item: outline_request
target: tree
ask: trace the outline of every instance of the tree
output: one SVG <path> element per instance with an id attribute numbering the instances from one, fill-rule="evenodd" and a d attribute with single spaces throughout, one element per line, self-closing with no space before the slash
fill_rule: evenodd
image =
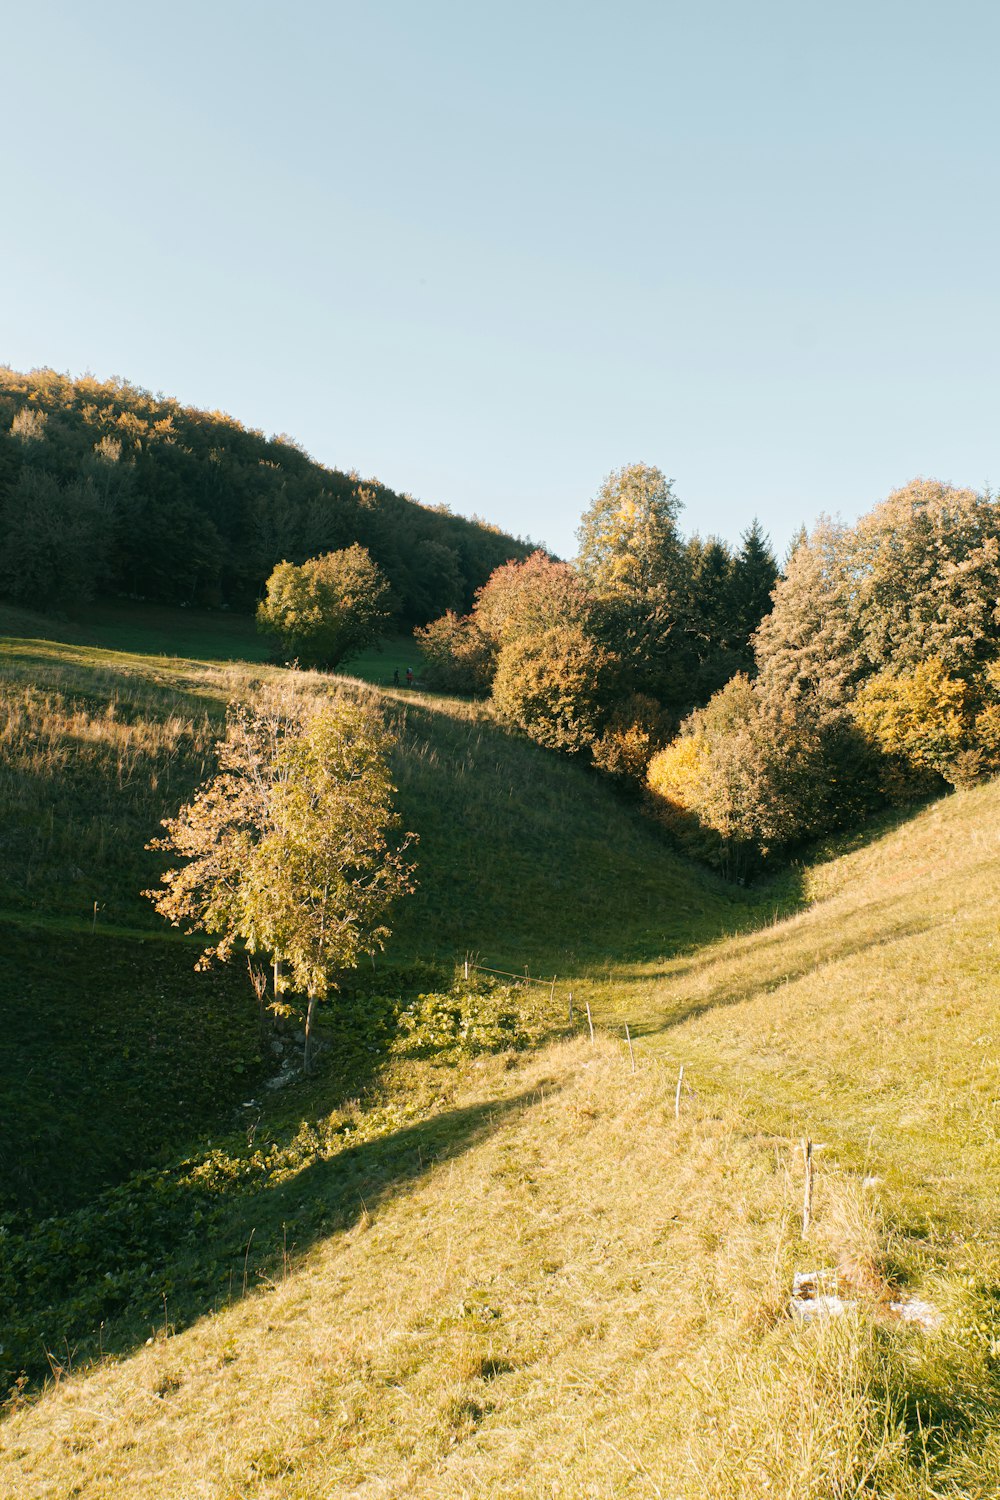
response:
<path id="1" fill-rule="evenodd" d="M 889 790 L 903 796 L 931 789 L 937 775 L 954 784 L 966 779 L 977 757 L 975 723 L 970 712 L 969 691 L 963 680 L 948 675 L 939 659 L 933 657 L 900 674 L 886 670 L 867 679 L 851 704 L 851 714 L 864 735 L 903 773 L 889 778 Z"/>
<path id="2" fill-rule="evenodd" d="M 496 650 L 517 638 L 534 636 L 547 629 L 569 625 L 585 629 L 593 606 L 588 590 L 579 574 L 567 564 L 553 560 L 539 549 L 523 561 L 511 561 L 497 569 L 477 593 L 473 617 L 480 632 L 495 644 Z"/>
<path id="3" fill-rule="evenodd" d="M 878 672 L 907 672 L 934 658 L 949 675 L 972 681 L 1000 647 L 1000 507 L 993 498 L 933 481 L 917 480 L 895 492 L 850 529 L 823 519 L 808 538 L 799 542 L 774 593 L 774 608 L 753 637 L 761 682 L 773 697 L 809 697 L 821 709 L 836 711 L 850 702 L 861 683 Z"/>
<path id="4" fill-rule="evenodd" d="M 822 516 L 809 536 L 801 536 L 773 593 L 773 611 L 764 618 L 753 638 L 761 691 L 774 706 L 801 700 L 820 716 L 838 713 L 849 702 L 865 669 L 859 626 L 853 601 L 854 581 L 851 563 L 851 536 L 846 527 Z"/>
<path id="5" fill-rule="evenodd" d="M 753 669 L 752 636 L 772 607 L 772 595 L 779 577 L 776 559 L 768 537 L 756 518 L 742 535 L 740 546 L 733 559 L 730 583 L 730 645 L 743 659 L 745 668 Z"/>
<path id="6" fill-rule="evenodd" d="M 305 1065 L 309 1066 L 314 1010 L 362 956 L 383 948 L 389 934 L 387 918 L 393 903 L 413 886 L 413 870 L 405 855 L 415 836 L 391 838 L 400 821 L 392 808 L 393 787 L 386 758 L 393 739 L 377 714 L 365 705 L 338 697 L 307 706 L 287 699 L 232 705 L 218 750 L 219 769 L 174 818 L 164 820 L 165 835 L 148 846 L 181 855 L 185 863 L 164 873 L 160 886 L 146 893 L 163 917 L 209 935 L 199 966 L 228 958 L 239 943 L 250 953 L 267 953 L 275 966 L 275 996 L 290 989 L 306 996 Z"/>
<path id="7" fill-rule="evenodd" d="M 4 537 L 0 560 L 0 590 L 19 603 L 37 606 L 44 604 L 63 606 L 91 600 L 105 578 L 115 520 L 114 506 L 88 479 L 63 487 L 47 472 L 25 466 L 0 506 L 0 531 Z"/>
<path id="8" fill-rule="evenodd" d="M 602 680 L 615 663 L 611 655 L 575 626 L 566 625 L 550 628 L 534 638 L 518 638 L 509 642 L 501 651 L 493 684 L 493 702 L 501 719 L 523 730 L 529 737 L 550 748 L 576 753 L 592 743 L 599 733 L 605 695 Z"/>
<path id="9" fill-rule="evenodd" d="M 586 585 L 575 570 L 537 550 L 524 560 L 509 562 L 496 569 L 477 593 L 472 613 L 461 618 L 450 612 L 415 632 L 427 665 L 427 679 L 434 685 L 454 692 L 488 693 L 501 649 L 514 641 L 538 637 L 544 631 L 563 626 L 577 627 L 585 632 L 594 606 Z"/>
<path id="10" fill-rule="evenodd" d="M 991 497 L 931 480 L 918 479 L 894 492 L 856 525 L 852 536 L 851 565 L 856 584 L 854 597 L 864 652 L 872 670 L 909 669 L 935 657 L 949 673 L 967 676 L 983 661 L 994 657 L 1000 642 L 1000 504 Z"/>
<path id="11" fill-rule="evenodd" d="M 312 559 L 299 566 L 284 561 L 275 568 L 267 582 L 267 593 L 257 610 L 258 630 L 276 635 L 288 655 L 306 666 L 332 668 L 379 640 L 388 618 L 386 607 L 390 586 L 366 549 L 357 544 Z"/>
<path id="12" fill-rule="evenodd" d="M 623 591 L 642 595 L 674 582 L 679 564 L 680 546 L 676 522 L 682 505 L 672 491 L 672 483 L 656 468 L 638 462 L 609 473 L 589 509 L 584 513 L 578 532 L 580 572 L 597 592 Z"/>

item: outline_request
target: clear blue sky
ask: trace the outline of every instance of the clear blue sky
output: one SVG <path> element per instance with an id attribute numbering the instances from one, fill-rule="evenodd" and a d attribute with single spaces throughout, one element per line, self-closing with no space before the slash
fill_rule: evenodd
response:
<path id="1" fill-rule="evenodd" d="M 736 538 L 755 513 L 779 546 L 823 509 L 852 518 L 917 473 L 975 486 L 998 481 L 1000 195 L 998 191 L 1000 7 L 988 0 L 837 0 L 527 4 L 172 0 L 172 4 L 9 2 L 0 8 L 0 82 L 6 119 L 0 245 L 0 359 L 12 365 L 116 375 L 297 439 L 320 461 L 377 477 L 426 501 L 481 514 L 570 555 L 578 517 L 609 469 L 640 459 L 674 477 L 686 529 Z"/>

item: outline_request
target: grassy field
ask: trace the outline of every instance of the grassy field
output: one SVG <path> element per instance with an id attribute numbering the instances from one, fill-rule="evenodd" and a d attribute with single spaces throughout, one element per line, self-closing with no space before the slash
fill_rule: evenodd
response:
<path id="1" fill-rule="evenodd" d="M 11 633 L 4 643 L 2 824 L 8 850 L 0 896 L 12 985 L 2 1005 L 0 1268 L 8 1350 L 34 1348 L 30 1381 L 13 1391 L 0 1432 L 0 1496 L 68 1496 L 657 1496 L 688 1500 L 994 1497 L 1000 1492 L 1000 1065 L 996 1005 L 1000 886 L 1000 785 L 960 793 L 753 891 L 728 887 L 679 860 L 639 814 L 588 773 L 501 732 L 483 708 L 389 688 L 380 699 L 398 727 L 397 780 L 405 824 L 419 833 L 420 884 L 387 954 L 329 1016 L 320 1075 L 276 1092 L 262 1086 L 277 1060 L 259 1030 L 245 977 L 191 975 L 192 949 L 161 929 L 139 892 L 155 866 L 142 843 L 201 777 L 225 700 L 267 669 L 203 652 L 196 661 L 105 646 L 54 628 Z M 414 1048 L 405 1021 L 469 951 L 486 964 L 555 978 L 524 993 L 522 1030 L 481 1045 Z M 804 1324 L 787 1313 L 795 1271 L 820 1271 L 853 1309 Z M 803 1137 L 817 1144 L 813 1223 L 802 1236 Z M 487 1015 L 491 997 L 459 981 L 442 1004 Z M 903 1322 L 889 1304 L 918 1297 L 933 1305 L 932 1329 Z M 330 681 L 301 674 L 300 691 L 327 690 Z M 589 1000 L 598 1030 L 592 1043 L 580 1007 Z"/>

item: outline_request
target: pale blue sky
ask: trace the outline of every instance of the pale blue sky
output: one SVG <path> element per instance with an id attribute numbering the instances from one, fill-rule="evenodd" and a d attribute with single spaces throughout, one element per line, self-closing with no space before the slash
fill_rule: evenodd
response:
<path id="1" fill-rule="evenodd" d="M 1000 6 L 963 0 L 570 4 L 387 3 L 100 3 L 0 0 L 0 80 L 6 120 L 0 246 L 0 360 L 115 375 L 298 439 L 319 461 L 371 474 L 426 501 L 484 515 L 569 555 L 579 515 L 609 469 L 640 459 L 674 477 L 686 528 L 736 538 L 755 513 L 782 548 L 795 527 L 825 510 L 852 518 L 916 473 L 976 486 L 1000 480 L 997 445 L 1000 225 L 996 86 Z"/>

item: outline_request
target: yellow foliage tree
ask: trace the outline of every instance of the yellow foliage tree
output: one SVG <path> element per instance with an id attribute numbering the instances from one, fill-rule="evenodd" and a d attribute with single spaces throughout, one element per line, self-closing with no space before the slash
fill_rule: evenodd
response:
<path id="1" fill-rule="evenodd" d="M 919 779 L 933 773 L 955 783 L 966 778 L 976 751 L 973 721 L 969 711 L 969 690 L 965 682 L 948 674 L 940 658 L 932 657 L 904 673 L 882 672 L 869 679 L 858 692 L 851 706 L 851 714 L 863 734 L 900 768 Z M 903 785 L 898 791 L 913 790 Z"/>

